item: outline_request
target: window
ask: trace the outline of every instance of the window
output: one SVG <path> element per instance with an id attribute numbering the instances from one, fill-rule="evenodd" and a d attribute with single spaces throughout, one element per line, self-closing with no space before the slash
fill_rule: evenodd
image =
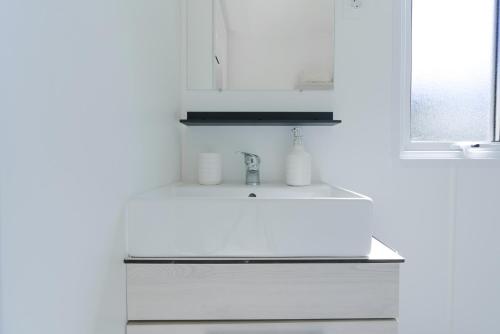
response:
<path id="1" fill-rule="evenodd" d="M 406 107 L 404 136 L 405 144 L 404 150 L 449 151 L 458 150 L 457 143 L 469 142 L 470 144 L 479 143 L 493 143 L 489 147 L 494 151 L 498 149 L 494 142 L 500 141 L 500 113 L 495 109 L 500 103 L 500 93 L 497 100 L 497 60 L 498 38 L 497 34 L 498 16 L 498 0 L 415 0 L 407 2 L 403 13 L 411 18 L 406 20 L 406 38 L 410 40 L 403 56 L 411 60 L 406 65 L 409 112 Z"/>

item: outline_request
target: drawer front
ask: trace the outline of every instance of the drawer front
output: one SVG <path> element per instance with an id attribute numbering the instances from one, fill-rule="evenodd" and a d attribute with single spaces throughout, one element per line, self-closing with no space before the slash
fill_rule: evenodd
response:
<path id="1" fill-rule="evenodd" d="M 207 324 L 199 323 L 195 324 L 183 323 L 170 324 L 166 323 L 155 323 L 151 324 L 143 323 L 135 323 L 127 325 L 127 334 L 397 334 L 398 330 L 397 322 L 394 320 L 366 320 L 364 321 L 313 321 L 291 322 L 261 322 L 211 323 Z"/>
<path id="2" fill-rule="evenodd" d="M 127 307 L 129 320 L 271 320 L 304 319 L 357 319 L 398 318 L 398 281 L 399 269 L 398 264 L 384 263 L 351 263 L 315 264 L 300 263 L 296 264 L 127 264 Z"/>

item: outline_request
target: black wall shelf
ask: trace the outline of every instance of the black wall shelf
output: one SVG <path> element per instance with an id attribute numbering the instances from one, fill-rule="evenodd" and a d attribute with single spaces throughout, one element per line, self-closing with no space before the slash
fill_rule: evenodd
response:
<path id="1" fill-rule="evenodd" d="M 187 112 L 187 119 L 180 120 L 181 123 L 190 126 L 332 126 L 341 123 L 341 120 L 333 120 L 333 112 Z"/>

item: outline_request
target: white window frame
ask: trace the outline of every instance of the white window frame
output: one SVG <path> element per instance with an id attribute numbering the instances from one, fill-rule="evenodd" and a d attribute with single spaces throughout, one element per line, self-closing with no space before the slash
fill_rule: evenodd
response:
<path id="1" fill-rule="evenodd" d="M 411 104 L 412 42 L 412 0 L 395 1 L 394 7 L 395 18 L 395 28 L 400 27 L 400 29 L 395 29 L 394 36 L 395 51 L 396 59 L 400 60 L 394 62 L 396 76 L 394 89 L 396 98 L 395 101 L 399 112 L 400 126 L 400 159 L 457 159 L 474 158 L 470 155 L 464 154 L 464 150 L 460 145 L 464 147 L 470 147 L 470 143 L 440 142 L 420 142 L 411 140 Z M 500 142 L 480 143 L 487 144 L 492 149 L 479 155 L 481 159 L 500 159 Z M 492 127 L 491 132 L 491 138 L 499 139 L 500 114 L 497 110 L 496 116 L 498 120 L 494 120 L 494 113 L 491 114 L 493 124 L 497 123 L 496 130 Z M 495 84 L 496 88 L 500 90 L 499 84 Z M 499 101 L 500 103 L 500 94 L 497 94 Z"/>

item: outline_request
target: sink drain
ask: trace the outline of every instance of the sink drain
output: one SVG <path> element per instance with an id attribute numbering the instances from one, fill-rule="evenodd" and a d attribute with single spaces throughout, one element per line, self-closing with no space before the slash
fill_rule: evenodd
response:
<path id="1" fill-rule="evenodd" d="M 257 197 L 255 193 L 251 193 L 247 196 L 250 197 L 254 198 Z"/>

